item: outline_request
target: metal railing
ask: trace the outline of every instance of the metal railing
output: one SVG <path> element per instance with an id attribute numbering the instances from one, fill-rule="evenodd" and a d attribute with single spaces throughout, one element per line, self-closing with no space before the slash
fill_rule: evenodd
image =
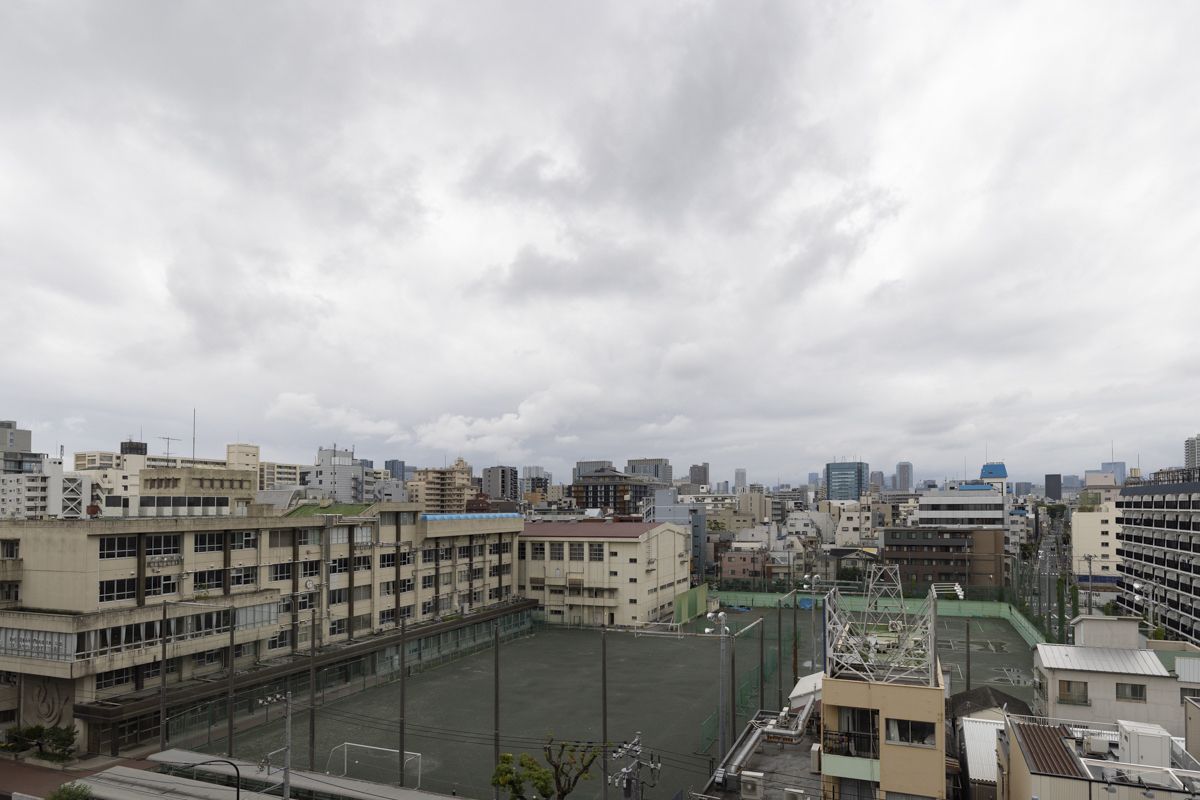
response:
<path id="1" fill-rule="evenodd" d="M 879 739 L 878 734 L 824 730 L 822 740 L 822 752 L 828 755 L 845 756 L 875 759 L 879 759 Z"/>

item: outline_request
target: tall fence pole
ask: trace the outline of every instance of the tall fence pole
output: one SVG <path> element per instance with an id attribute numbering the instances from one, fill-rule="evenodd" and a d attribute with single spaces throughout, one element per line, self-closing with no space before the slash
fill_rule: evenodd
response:
<path id="1" fill-rule="evenodd" d="M 310 692 L 309 715 L 309 769 L 316 771 L 315 753 L 316 704 L 317 698 L 316 663 L 317 633 L 317 604 L 314 592 L 311 596 L 312 608 L 312 620 L 310 630 L 310 653 L 309 676 Z"/>
<path id="2" fill-rule="evenodd" d="M 406 617 L 401 617 L 400 653 L 399 658 L 400 682 L 399 736 L 398 740 L 399 756 L 399 787 L 404 787 L 405 779 L 405 707 L 406 655 L 407 646 L 406 639 Z"/>
<path id="3" fill-rule="evenodd" d="M 601 735 L 603 785 L 603 800 L 608 800 L 608 767 L 607 752 L 608 740 L 607 717 L 607 675 L 606 668 L 607 664 L 606 641 L 607 630 L 605 626 L 601 631 L 601 710 L 602 714 L 601 723 L 602 728 Z"/>
<path id="4" fill-rule="evenodd" d="M 159 711 L 160 733 L 159 741 L 160 752 L 166 750 L 168 728 L 166 675 L 167 671 L 167 614 L 168 608 L 167 603 L 164 599 L 162 609 L 162 618 L 160 634 L 161 642 L 160 669 L 160 694 Z"/>
<path id="5" fill-rule="evenodd" d="M 494 766 L 498 767 L 500 762 L 500 623 L 498 617 L 494 622 L 494 737 Z M 499 800 L 499 788 L 495 787 L 493 792 L 494 800 Z"/>
<path id="6" fill-rule="evenodd" d="M 227 726 L 228 744 L 227 750 L 228 758 L 232 759 L 234 755 L 234 680 L 235 676 L 234 659 L 236 624 L 236 609 L 231 605 L 229 609 L 229 625 L 230 629 L 229 642 L 229 674 L 227 692 L 227 708 L 228 722 Z"/>
<path id="7" fill-rule="evenodd" d="M 738 677 L 736 671 L 736 660 L 735 656 L 736 646 L 736 636 L 730 636 L 730 670 L 731 684 L 730 701 L 729 740 L 731 744 L 736 738 L 736 717 L 737 697 L 739 689 Z"/>
<path id="8" fill-rule="evenodd" d="M 783 707 L 783 674 L 782 670 L 784 641 L 782 635 L 782 597 L 777 604 L 777 674 L 778 696 L 778 710 L 782 711 Z M 793 594 L 793 602 L 795 598 Z"/>
<path id="9" fill-rule="evenodd" d="M 764 696 L 765 686 L 765 616 L 760 619 L 760 659 L 759 690 L 759 710 L 765 708 L 765 700 Z"/>

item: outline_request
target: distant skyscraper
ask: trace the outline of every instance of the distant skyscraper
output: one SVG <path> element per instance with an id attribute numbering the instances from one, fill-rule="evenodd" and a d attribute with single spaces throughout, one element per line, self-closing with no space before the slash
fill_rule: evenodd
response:
<path id="1" fill-rule="evenodd" d="M 913 473 L 913 465 L 909 462 L 899 462 L 896 466 L 896 475 L 897 479 L 896 488 L 898 491 L 911 492 L 914 486 Z"/>
<path id="2" fill-rule="evenodd" d="M 374 469 L 373 460 L 359 459 L 361 465 L 365 468 L 370 469 Z"/>
<path id="3" fill-rule="evenodd" d="M 1078 475 L 1061 475 L 1062 486 L 1065 488 L 1077 488 L 1081 486 L 1081 481 Z"/>
<path id="4" fill-rule="evenodd" d="M 878 489 L 882 490 L 886 489 L 884 473 L 881 471 L 874 471 L 870 473 L 870 483 L 875 485 Z"/>
<path id="5" fill-rule="evenodd" d="M 747 483 L 746 478 L 746 468 L 735 468 L 735 474 L 734 489 L 737 490 L 746 487 Z"/>
<path id="6" fill-rule="evenodd" d="M 710 470 L 708 461 L 700 465 L 692 465 L 689 470 L 689 483 L 697 485 L 706 485 L 710 484 Z"/>
<path id="7" fill-rule="evenodd" d="M 729 494 L 730 492 L 729 481 L 723 481 L 713 484 L 711 490 L 713 494 Z"/>
<path id="8" fill-rule="evenodd" d="M 1126 462 L 1117 462 L 1102 462 L 1101 467 L 1101 471 L 1107 473 L 1113 473 L 1117 485 L 1123 485 L 1127 475 Z"/>
<path id="9" fill-rule="evenodd" d="M 667 458 L 644 458 L 642 459 L 631 459 L 627 461 L 626 474 L 641 474 L 651 476 L 657 480 L 666 483 L 673 482 L 673 469 Z"/>
<path id="10" fill-rule="evenodd" d="M 1200 467 L 1200 433 L 1195 437 L 1189 438 L 1185 440 L 1185 468 L 1195 468 Z"/>
<path id="11" fill-rule="evenodd" d="M 522 466 L 522 476 L 521 480 L 522 486 L 522 493 L 530 493 L 540 490 L 545 491 L 553 482 L 552 474 L 544 470 L 542 466 Z"/>
<path id="12" fill-rule="evenodd" d="M 392 479 L 399 480 L 406 480 L 406 474 L 405 461 L 396 459 L 391 459 L 384 462 L 384 469 L 387 469 Z"/>
<path id="13" fill-rule="evenodd" d="M 817 487 L 820 483 L 820 473 L 814 472 L 810 472 L 808 475 L 808 484 Z"/>
<path id="14" fill-rule="evenodd" d="M 1045 498 L 1055 500 L 1061 500 L 1062 496 L 1062 476 L 1059 474 L 1047 474 L 1045 477 Z"/>
<path id="15" fill-rule="evenodd" d="M 1032 492 L 1032 482 L 1014 482 L 1014 494 L 1019 497 L 1027 496 Z"/>
<path id="16" fill-rule="evenodd" d="M 835 462 L 826 464 L 825 475 L 825 483 L 827 487 L 826 497 L 831 500 L 852 500 L 857 501 L 862 495 L 867 493 L 869 482 L 869 464 L 865 462 Z"/>

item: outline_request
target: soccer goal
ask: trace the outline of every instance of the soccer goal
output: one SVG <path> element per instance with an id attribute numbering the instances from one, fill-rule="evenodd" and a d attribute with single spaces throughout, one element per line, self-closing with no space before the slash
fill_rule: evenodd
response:
<path id="1" fill-rule="evenodd" d="M 399 775 L 398 749 L 383 748 L 347 742 L 333 748 L 327 761 L 326 774 L 388 784 L 396 783 Z M 405 788 L 419 788 L 421 779 L 421 753 L 405 751 L 404 758 L 406 785 L 411 779 L 411 771 L 414 760 L 416 771 L 416 785 Z"/>

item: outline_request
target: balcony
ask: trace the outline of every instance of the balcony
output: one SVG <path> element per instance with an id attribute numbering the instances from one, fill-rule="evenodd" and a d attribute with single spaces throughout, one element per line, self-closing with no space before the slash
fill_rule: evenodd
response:
<path id="1" fill-rule="evenodd" d="M 1090 700 L 1085 696 L 1060 694 L 1057 699 L 1057 702 L 1061 705 L 1091 706 Z"/>
<path id="2" fill-rule="evenodd" d="M 822 752 L 826 755 L 851 757 L 869 759 L 879 759 L 879 738 L 877 734 L 823 730 Z"/>

